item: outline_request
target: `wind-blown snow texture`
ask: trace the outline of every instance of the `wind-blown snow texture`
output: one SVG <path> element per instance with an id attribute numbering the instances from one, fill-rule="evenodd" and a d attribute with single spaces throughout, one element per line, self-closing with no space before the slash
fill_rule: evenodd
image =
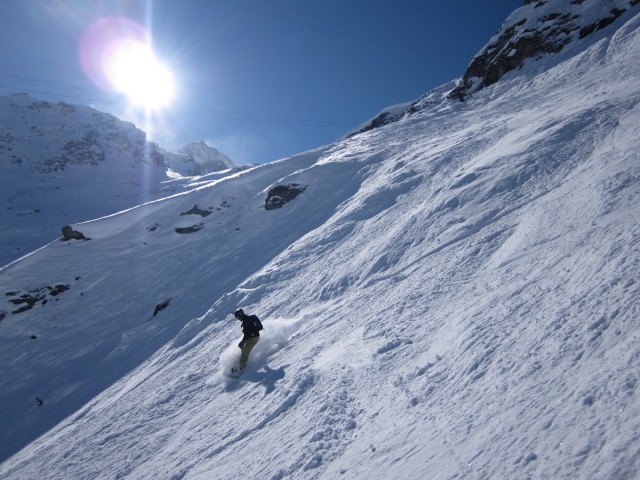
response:
<path id="1" fill-rule="evenodd" d="M 640 14 L 635 6 L 606 28 L 571 43 L 558 53 L 530 62 L 461 102 L 449 99 L 426 111 L 308 153 L 204 182 L 191 191 L 103 219 L 74 226 L 93 240 L 56 242 L 0 270 L 5 317 L 0 323 L 2 478 L 263 479 L 459 478 L 636 479 L 640 473 L 640 311 L 640 166 L 638 162 L 640 111 Z M 241 380 L 231 381 L 222 375 L 238 354 L 239 327 L 230 314 L 238 305 L 260 316 L 266 329 Z M 270 187 L 296 183 L 307 189 L 280 209 L 265 211 L 265 198 Z M 20 314 L 10 302 L 28 294 L 39 301 Z"/>

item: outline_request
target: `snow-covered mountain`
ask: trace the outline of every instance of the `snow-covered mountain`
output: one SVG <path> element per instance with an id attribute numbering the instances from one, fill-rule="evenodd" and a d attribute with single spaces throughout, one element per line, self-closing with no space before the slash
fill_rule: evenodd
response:
<path id="1" fill-rule="evenodd" d="M 175 151 L 164 151 L 165 161 L 169 168 L 173 171 L 183 176 L 200 176 L 215 172 L 236 168 L 234 163 L 225 155 L 201 140 L 187 145 Z"/>
<path id="2" fill-rule="evenodd" d="M 427 93 L 416 101 L 387 108 L 349 133 L 348 136 L 380 127 L 425 110 L 436 108 L 444 101 L 451 99 L 463 100 L 476 91 L 497 82 L 507 73 L 522 68 L 528 59 L 539 59 L 551 53 L 558 53 L 575 40 L 584 38 L 608 26 L 629 9 L 636 6 L 640 0 L 574 0 L 570 1 L 524 0 L 527 6 L 516 10 L 507 19 L 489 42 L 473 59 L 462 78 L 456 80 L 451 84 L 446 84 Z M 546 68 L 547 62 L 538 62 L 540 68 Z"/>
<path id="3" fill-rule="evenodd" d="M 260 479 L 513 479 L 637 479 L 640 474 L 640 163 L 640 83 L 640 7 L 631 4 L 615 20 L 585 36 L 575 35 L 559 51 L 533 56 L 492 84 L 468 92 L 462 101 L 449 95 L 463 79 L 435 93 L 430 106 L 312 152 L 200 181 L 188 191 L 105 218 L 72 226 L 93 240 L 57 241 L 1 270 L 0 376 L 0 478 Z M 239 306 L 261 317 L 265 329 L 240 381 L 224 376 L 238 354 L 239 325 L 230 313 Z M 566 1 L 530 2 L 509 18 L 532 17 Z M 576 12 L 593 5 L 607 18 L 614 1 L 570 1 Z"/>
<path id="4" fill-rule="evenodd" d="M 0 243 L 0 265 L 4 265 L 60 236 L 60 230 L 65 224 L 87 220 L 114 213 L 181 190 L 190 180 L 176 179 L 174 174 L 168 175 L 167 167 L 181 173 L 190 168 L 201 175 L 234 167 L 229 159 L 212 148 L 202 143 L 187 146 L 183 153 L 169 154 L 145 138 L 146 134 L 130 123 L 89 107 L 40 101 L 23 93 L 0 97 L 0 173 L 2 185 L 2 218 L 0 224 L 3 234 Z"/>

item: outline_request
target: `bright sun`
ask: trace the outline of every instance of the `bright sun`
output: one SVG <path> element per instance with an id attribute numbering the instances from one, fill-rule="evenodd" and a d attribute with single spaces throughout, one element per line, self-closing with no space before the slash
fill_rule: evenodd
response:
<path id="1" fill-rule="evenodd" d="M 151 110 L 156 110 L 168 106 L 175 96 L 176 90 L 173 74 L 156 56 L 151 46 L 151 36 L 148 30 L 139 23 L 125 17 L 107 16 L 99 19 L 87 28 L 80 40 L 78 51 L 82 67 L 90 79 L 101 88 L 108 91 L 116 90 L 126 95 L 131 104 Z"/>
<path id="2" fill-rule="evenodd" d="M 151 109 L 158 109 L 170 103 L 175 94 L 175 86 L 172 74 L 169 69 L 158 61 L 149 45 L 134 39 L 128 39 L 119 43 L 111 52 L 104 65 L 104 70 L 108 80 L 115 89 L 127 95 L 131 103 L 140 106 Z"/>

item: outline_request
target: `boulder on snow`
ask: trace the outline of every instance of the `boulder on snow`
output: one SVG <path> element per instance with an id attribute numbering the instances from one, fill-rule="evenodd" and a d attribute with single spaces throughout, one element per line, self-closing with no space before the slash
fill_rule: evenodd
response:
<path id="1" fill-rule="evenodd" d="M 294 183 L 287 185 L 277 185 L 269 190 L 267 196 L 265 203 L 265 210 L 271 210 L 280 208 L 306 190 L 308 186 Z"/>
<path id="2" fill-rule="evenodd" d="M 203 223 L 199 223 L 199 224 L 187 227 L 177 227 L 175 228 L 175 232 L 181 234 L 187 234 L 196 232 L 204 228 L 204 224 Z"/>
<path id="3" fill-rule="evenodd" d="M 190 215 L 199 215 L 203 217 L 205 217 L 211 214 L 213 212 L 210 210 L 204 210 L 199 208 L 197 204 L 189 210 L 180 214 L 181 216 Z"/>
<path id="4" fill-rule="evenodd" d="M 74 231 L 72 227 L 68 225 L 63 227 L 62 228 L 63 237 L 62 240 L 65 241 L 74 239 L 79 240 L 90 240 L 89 238 L 85 237 L 82 233 L 78 231 Z"/>
<path id="5" fill-rule="evenodd" d="M 153 312 L 152 317 L 154 317 L 161 311 L 167 308 L 170 304 L 172 300 L 172 298 L 170 298 L 156 305 Z"/>

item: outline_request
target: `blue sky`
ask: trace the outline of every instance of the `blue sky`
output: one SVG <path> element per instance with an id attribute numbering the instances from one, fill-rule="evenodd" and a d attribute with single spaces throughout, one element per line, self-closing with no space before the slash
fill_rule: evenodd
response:
<path id="1" fill-rule="evenodd" d="M 524 3 L 520 0 L 497 0 L 492 2 L 423 0 L 380 1 L 376 0 L 93 0 L 0 0 L 0 95 L 24 91 L 39 99 L 89 105 L 136 123 L 167 149 L 202 139 L 229 155 L 236 164 L 264 163 L 330 143 L 387 106 L 413 100 L 424 93 L 463 74 L 474 54 L 485 45 L 509 14 Z M 132 107 L 121 93 L 105 91 L 88 77 L 79 62 L 78 45 L 84 33 L 95 22 L 106 16 L 126 17 L 144 26 L 151 35 L 156 56 L 173 72 L 177 88 L 173 104 L 149 118 L 141 109 Z"/>

